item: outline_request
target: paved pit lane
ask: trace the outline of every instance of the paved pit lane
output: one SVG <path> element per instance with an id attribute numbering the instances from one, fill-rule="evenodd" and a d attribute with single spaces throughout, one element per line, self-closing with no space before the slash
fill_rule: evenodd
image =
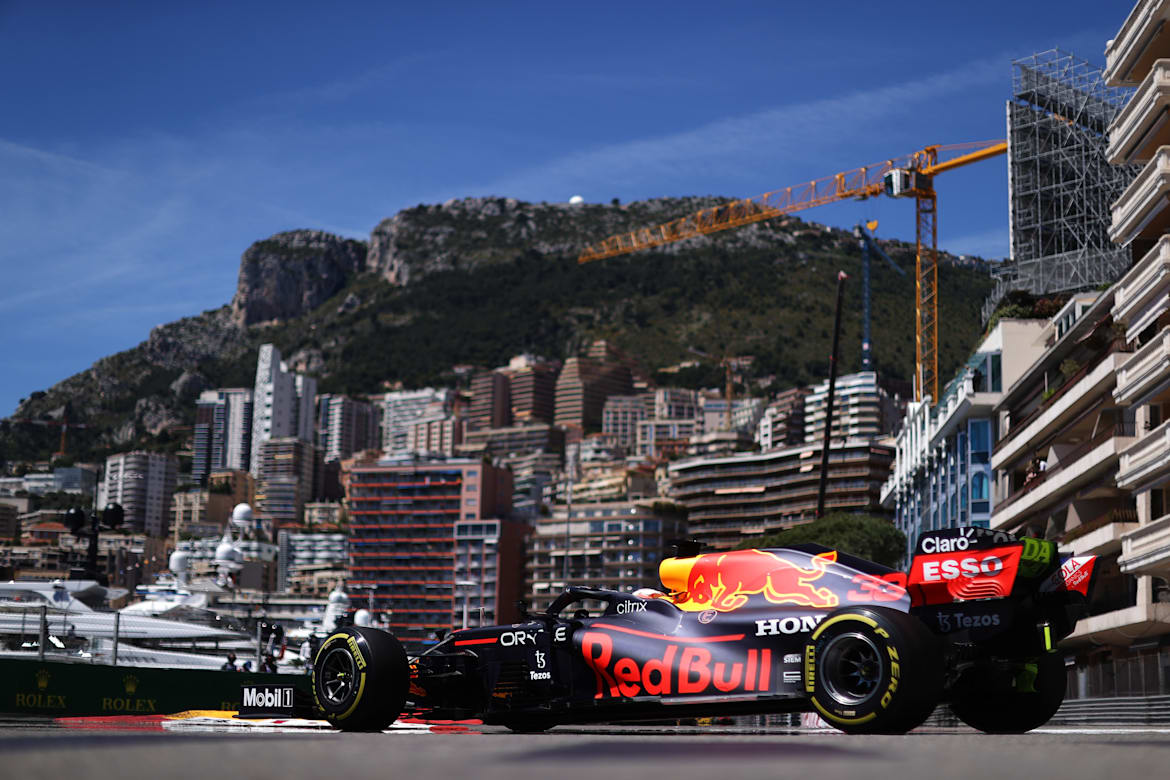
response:
<path id="1" fill-rule="evenodd" d="M 987 736 L 964 729 L 923 729 L 902 737 L 862 737 L 822 731 L 784 730 L 761 731 L 731 727 L 561 727 L 542 735 L 518 735 L 495 727 L 409 724 L 378 734 L 342 734 L 302 724 L 247 727 L 194 723 L 182 729 L 161 729 L 145 723 L 138 730 L 100 722 L 82 728 L 32 722 L 0 723 L 0 763 L 5 777 L 26 779 L 105 778 L 128 780 L 250 778 L 474 778 L 480 780 L 531 778 L 609 780 L 628 777 L 643 780 L 724 780 L 728 778 L 875 778 L 879 780 L 1006 779 L 1165 777 L 1170 761 L 1170 728 L 1047 729 L 1022 736 Z"/>

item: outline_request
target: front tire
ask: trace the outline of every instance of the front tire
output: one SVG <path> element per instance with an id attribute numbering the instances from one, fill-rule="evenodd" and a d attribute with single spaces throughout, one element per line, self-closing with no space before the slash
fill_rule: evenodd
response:
<path id="1" fill-rule="evenodd" d="M 903 612 L 883 607 L 850 607 L 830 614 L 811 635 L 805 651 L 804 674 L 806 689 L 815 708 L 828 723 L 847 733 L 905 733 L 920 725 L 932 712 L 942 694 L 943 664 L 937 640 L 919 620 Z"/>
<path id="2" fill-rule="evenodd" d="M 951 709 L 959 719 L 971 727 L 984 732 L 1001 734 L 1024 733 L 1047 723 L 1062 705 L 1066 687 L 1066 672 L 1063 658 L 1059 655 L 1045 654 L 1028 662 L 1016 664 L 1007 669 L 994 670 L 989 667 L 973 670 L 962 677 L 952 696 Z"/>
<path id="3" fill-rule="evenodd" d="M 367 627 L 350 626 L 336 631 L 323 642 L 314 660 L 313 689 L 317 706 L 331 725 L 344 731 L 381 731 L 397 719 L 403 709 L 409 683 L 409 672 L 405 652 L 396 638 L 390 633 Z"/>

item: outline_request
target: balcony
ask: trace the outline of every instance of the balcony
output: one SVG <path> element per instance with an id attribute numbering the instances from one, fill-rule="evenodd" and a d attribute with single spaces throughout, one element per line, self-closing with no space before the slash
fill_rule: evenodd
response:
<path id="1" fill-rule="evenodd" d="M 1059 461 L 1021 488 L 995 505 L 991 521 L 992 529 L 1012 529 L 1039 509 L 1064 497 L 1072 496 L 1081 488 L 1099 479 L 1115 468 L 1121 452 L 1133 442 L 1133 425 L 1120 424 L 1108 428 L 1061 457 Z"/>
<path id="2" fill-rule="evenodd" d="M 1170 420 L 1151 431 L 1122 453 L 1116 480 L 1119 488 L 1134 492 L 1140 492 L 1157 482 L 1170 477 Z"/>
<path id="3" fill-rule="evenodd" d="M 1114 287 L 1114 304 L 1111 312 L 1115 321 L 1123 323 L 1127 326 L 1127 340 L 1133 340 L 1134 335 L 1141 332 L 1167 308 L 1167 298 L 1170 291 L 1170 236 L 1163 236 L 1122 278 Z"/>
<path id="4" fill-rule="evenodd" d="M 1102 518 L 1106 521 L 1088 530 L 1083 532 L 1078 528 L 1067 534 L 1060 544 L 1060 552 L 1076 556 L 1093 555 L 1103 556 L 1120 552 L 1122 545 L 1122 538 L 1125 534 L 1137 529 L 1139 526 L 1136 520 L 1136 514 L 1129 510 L 1131 521 L 1111 521 L 1111 513 Z"/>
<path id="5" fill-rule="evenodd" d="M 1038 442 L 1047 438 L 1071 417 L 1093 403 L 1115 383 L 1117 370 L 1129 358 L 1129 354 L 1118 349 L 1107 354 L 1095 364 L 1090 364 L 1068 379 L 1048 400 L 1018 423 L 1013 421 L 1011 428 L 997 446 L 992 457 L 992 468 L 999 470 L 1033 450 Z"/>
<path id="6" fill-rule="evenodd" d="M 1118 560 L 1123 573 L 1141 575 L 1170 576 L 1170 514 L 1125 535 L 1122 540 L 1122 554 Z"/>
<path id="7" fill-rule="evenodd" d="M 1137 239 L 1155 241 L 1170 229 L 1170 209 L 1166 208 L 1170 191 L 1170 147 L 1161 147 L 1112 206 L 1112 221 L 1109 232 L 1110 240 L 1118 244 L 1128 244 Z"/>
<path id="8" fill-rule="evenodd" d="M 1146 603 L 1080 619 L 1073 632 L 1062 644 L 1075 646 L 1090 643 L 1095 646 L 1108 645 L 1129 646 L 1138 637 L 1147 638 L 1170 632 L 1170 603 Z"/>
<path id="9" fill-rule="evenodd" d="M 1167 327 L 1123 364 L 1117 373 L 1117 386 L 1113 392 L 1113 398 L 1119 404 L 1125 406 L 1133 406 L 1145 403 L 1165 386 L 1170 378 L 1170 327 Z"/>
<path id="10" fill-rule="evenodd" d="M 1114 165 L 1148 162 L 1160 146 L 1170 144 L 1170 59 L 1159 59 L 1154 65 L 1138 90 L 1110 125 L 1107 153 L 1108 161 Z"/>
<path id="11" fill-rule="evenodd" d="M 1136 86 L 1144 79 L 1160 53 L 1170 49 L 1170 24 L 1165 24 L 1170 18 L 1170 11 L 1161 0 L 1139 0 L 1112 41 L 1108 43 L 1106 50 L 1106 67 L 1103 74 L 1106 84 L 1111 87 Z"/>

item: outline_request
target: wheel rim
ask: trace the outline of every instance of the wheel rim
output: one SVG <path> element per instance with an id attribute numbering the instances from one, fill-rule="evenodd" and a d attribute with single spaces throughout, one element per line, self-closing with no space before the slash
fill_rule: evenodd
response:
<path id="1" fill-rule="evenodd" d="M 321 694 L 328 703 L 335 706 L 339 706 L 347 703 L 353 689 L 356 678 L 357 668 L 351 653 L 347 647 L 336 647 L 328 651 L 321 664 L 321 669 L 318 677 Z"/>
<path id="2" fill-rule="evenodd" d="M 857 632 L 851 632 L 837 636 L 830 640 L 822 655 L 823 660 L 820 665 L 823 671 L 822 678 L 827 693 L 835 700 L 846 705 L 857 705 L 868 699 L 877 689 L 883 673 L 883 658 L 877 646 L 869 637 Z"/>

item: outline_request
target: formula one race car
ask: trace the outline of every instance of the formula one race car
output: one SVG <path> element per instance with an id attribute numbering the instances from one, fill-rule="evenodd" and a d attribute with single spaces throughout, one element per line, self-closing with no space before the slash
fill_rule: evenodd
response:
<path id="1" fill-rule="evenodd" d="M 1066 672 L 1055 642 L 1069 635 L 1090 594 L 1096 557 L 1059 558 L 1054 543 L 975 527 L 923 533 L 907 574 L 816 545 L 700 554 L 664 559 L 660 577 L 670 593 L 569 588 L 542 613 L 526 614 L 521 623 L 459 630 L 413 659 L 390 633 L 366 627 L 347 627 L 326 638 L 314 660 L 316 705 L 333 725 L 344 730 L 381 730 L 405 712 L 432 719 L 478 719 L 522 732 L 542 731 L 559 724 L 815 710 L 834 727 L 850 733 L 902 733 L 917 727 L 944 700 L 965 723 L 987 732 L 1023 732 L 1046 723 L 1063 701 Z"/>

